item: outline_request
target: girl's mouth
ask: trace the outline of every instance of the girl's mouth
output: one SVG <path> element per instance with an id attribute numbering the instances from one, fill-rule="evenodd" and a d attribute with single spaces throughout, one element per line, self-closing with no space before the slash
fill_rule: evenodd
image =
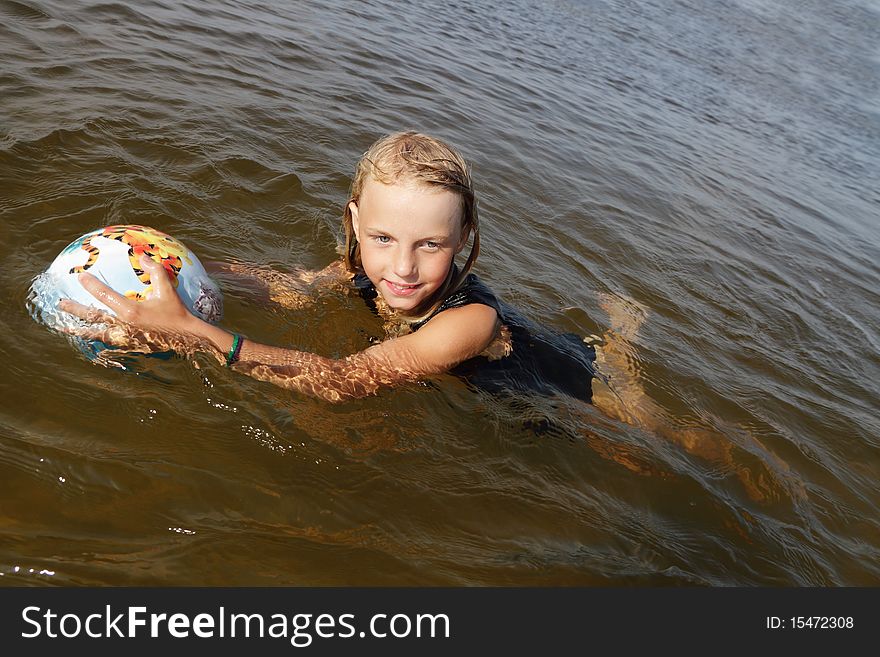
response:
<path id="1" fill-rule="evenodd" d="M 385 279 L 386 286 L 394 295 L 403 297 L 405 296 L 409 296 L 415 293 L 420 286 L 420 284 L 409 285 L 403 284 L 398 284 Z"/>

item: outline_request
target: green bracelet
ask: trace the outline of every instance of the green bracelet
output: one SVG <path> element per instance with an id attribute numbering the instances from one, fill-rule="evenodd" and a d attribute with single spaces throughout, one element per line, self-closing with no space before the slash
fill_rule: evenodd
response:
<path id="1" fill-rule="evenodd" d="M 226 357 L 226 366 L 229 367 L 233 364 L 238 361 L 240 352 L 244 339 L 240 334 L 233 334 L 233 340 L 232 345 Z"/>

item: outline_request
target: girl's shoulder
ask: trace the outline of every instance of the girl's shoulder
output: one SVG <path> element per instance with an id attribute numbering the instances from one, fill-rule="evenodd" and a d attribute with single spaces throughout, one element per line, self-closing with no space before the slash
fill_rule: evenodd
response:
<path id="1" fill-rule="evenodd" d="M 475 274 L 471 273 L 466 277 L 464 282 L 453 292 L 443 300 L 439 306 L 427 317 L 420 321 L 413 324 L 411 329 L 416 330 L 442 311 L 474 304 L 480 304 L 488 306 L 495 310 L 499 318 L 502 319 L 502 312 L 501 305 L 492 290 L 479 279 Z"/>

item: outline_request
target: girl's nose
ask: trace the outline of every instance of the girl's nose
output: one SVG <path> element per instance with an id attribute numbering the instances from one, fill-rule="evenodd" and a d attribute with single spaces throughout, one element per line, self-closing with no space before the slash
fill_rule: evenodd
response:
<path id="1" fill-rule="evenodd" d="M 402 279 L 410 278 L 415 272 L 415 259 L 412 253 L 407 249 L 399 249 L 396 255 L 394 263 L 394 274 Z"/>

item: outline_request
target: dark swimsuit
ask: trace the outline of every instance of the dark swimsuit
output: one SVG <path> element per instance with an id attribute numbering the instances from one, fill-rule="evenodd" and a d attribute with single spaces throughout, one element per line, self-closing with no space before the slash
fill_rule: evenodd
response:
<path id="1" fill-rule="evenodd" d="M 494 360 L 479 356 L 464 362 L 452 369 L 451 373 L 464 379 L 470 384 L 493 393 L 530 392 L 544 395 L 562 393 L 588 402 L 592 401 L 591 379 L 596 376 L 593 364 L 596 358 L 595 348 L 583 342 L 582 338 L 572 333 L 559 333 L 543 328 L 523 317 L 512 308 L 498 301 L 494 293 L 473 274 L 469 274 L 462 285 L 445 299 L 427 318 L 411 325 L 413 332 L 442 311 L 475 303 L 486 305 L 496 310 L 502 323 L 510 329 L 513 348 L 510 355 Z M 357 274 L 352 282 L 375 312 L 376 289 L 364 274 Z"/>

